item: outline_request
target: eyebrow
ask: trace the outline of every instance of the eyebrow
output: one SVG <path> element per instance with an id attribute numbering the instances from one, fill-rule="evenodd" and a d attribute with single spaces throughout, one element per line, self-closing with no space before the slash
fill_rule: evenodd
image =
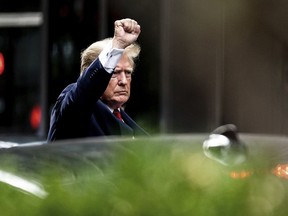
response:
<path id="1" fill-rule="evenodd" d="M 132 68 L 127 68 L 123 71 L 126 71 L 133 72 L 133 68 L 131 67 Z M 119 68 L 115 67 L 114 71 L 122 71 L 122 69 L 121 69 L 118 67 Z"/>

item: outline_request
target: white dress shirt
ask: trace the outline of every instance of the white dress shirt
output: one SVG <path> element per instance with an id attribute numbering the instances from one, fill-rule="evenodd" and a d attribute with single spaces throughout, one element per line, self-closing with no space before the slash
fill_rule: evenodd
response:
<path id="1" fill-rule="evenodd" d="M 104 68 L 108 73 L 112 73 L 117 64 L 121 57 L 124 51 L 124 49 L 122 49 L 112 48 L 112 41 L 110 41 L 110 42 L 102 51 L 99 55 L 99 60 Z"/>

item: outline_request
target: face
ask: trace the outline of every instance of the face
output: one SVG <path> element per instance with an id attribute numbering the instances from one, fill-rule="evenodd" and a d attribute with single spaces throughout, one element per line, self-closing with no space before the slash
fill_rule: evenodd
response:
<path id="1" fill-rule="evenodd" d="M 131 77 L 133 70 L 133 64 L 125 54 L 121 57 L 121 58 L 116 67 L 108 85 L 104 93 L 101 98 L 109 107 L 113 109 L 121 107 L 123 104 L 127 102 L 130 96 Z"/>

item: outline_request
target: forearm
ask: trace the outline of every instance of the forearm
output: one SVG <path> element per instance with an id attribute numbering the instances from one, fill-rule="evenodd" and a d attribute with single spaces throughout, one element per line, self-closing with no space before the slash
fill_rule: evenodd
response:
<path id="1" fill-rule="evenodd" d="M 101 97 L 108 85 L 115 67 L 116 66 L 124 51 L 123 49 L 112 48 L 112 40 L 104 49 L 103 49 L 98 58 L 93 61 L 89 66 L 81 75 L 78 79 L 77 82 L 70 91 L 66 93 L 65 97 L 63 100 L 63 110 L 65 110 L 67 106 L 83 106 L 83 109 L 87 108 L 88 109 Z"/>

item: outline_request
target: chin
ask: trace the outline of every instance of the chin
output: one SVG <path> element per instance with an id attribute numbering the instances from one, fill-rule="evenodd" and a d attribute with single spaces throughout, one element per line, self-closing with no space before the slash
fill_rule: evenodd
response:
<path id="1" fill-rule="evenodd" d="M 130 97 L 119 97 L 121 98 L 118 97 L 115 101 L 120 104 L 123 104 L 127 102 L 129 98 Z"/>

